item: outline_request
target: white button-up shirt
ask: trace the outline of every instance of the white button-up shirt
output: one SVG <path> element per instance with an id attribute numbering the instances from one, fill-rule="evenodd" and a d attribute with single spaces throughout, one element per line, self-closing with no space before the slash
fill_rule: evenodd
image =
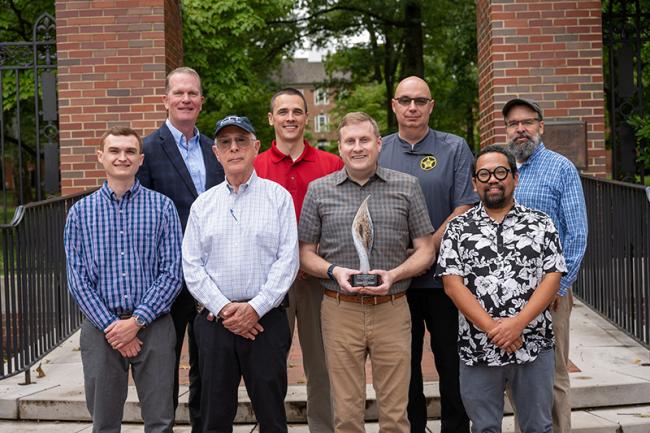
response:
<path id="1" fill-rule="evenodd" d="M 273 308 L 279 306 L 296 276 L 299 267 L 297 227 L 293 202 L 289 193 L 277 183 L 257 177 L 254 171 L 249 180 L 240 186 L 237 192 L 225 181 L 200 195 L 192 205 L 182 246 L 184 276 L 188 288 L 192 295 L 211 312 L 216 315 L 231 301 L 247 301 L 261 317 Z"/>

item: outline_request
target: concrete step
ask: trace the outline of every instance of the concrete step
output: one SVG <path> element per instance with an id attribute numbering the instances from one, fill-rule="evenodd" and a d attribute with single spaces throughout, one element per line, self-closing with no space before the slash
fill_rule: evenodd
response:
<path id="1" fill-rule="evenodd" d="M 613 408 L 600 410 L 576 411 L 572 413 L 572 433 L 650 433 L 650 406 L 633 406 L 635 407 Z M 90 422 L 0 421 L 0 433 L 89 433 L 93 430 Z M 233 433 L 258 433 L 259 431 L 255 424 L 239 424 L 234 427 Z M 122 433 L 143 433 L 144 429 L 142 424 L 123 424 Z M 289 424 L 289 433 L 310 433 L 306 424 Z M 506 416 L 503 422 L 503 433 L 514 433 L 513 416 Z M 435 420 L 428 423 L 428 428 L 431 433 L 440 433 L 440 422 Z M 366 433 L 377 433 L 379 430 L 377 422 L 366 423 Z M 190 426 L 178 426 L 174 428 L 174 433 L 190 433 Z"/>
<path id="2" fill-rule="evenodd" d="M 582 374 L 571 375 L 572 387 L 571 397 L 573 410 L 592 409 L 650 404 L 650 380 L 612 371 L 592 372 L 593 377 Z M 14 407 L 4 397 L 0 397 L 0 401 L 5 402 L 0 407 L 0 418 L 32 420 L 89 421 L 90 417 L 85 403 L 83 386 L 56 386 L 48 389 L 36 390 L 32 394 L 23 396 L 15 401 Z M 285 405 L 289 423 L 306 423 L 306 386 L 289 386 Z M 239 391 L 239 405 L 235 422 L 240 423 L 255 423 L 255 418 L 250 401 L 243 386 Z M 425 383 L 425 392 L 428 404 L 428 416 L 435 419 L 440 417 L 440 401 L 437 382 Z M 130 386 L 124 413 L 124 422 L 142 422 L 135 386 Z M 377 408 L 375 394 L 372 386 L 368 384 L 365 419 L 369 421 L 377 421 Z M 189 416 L 187 406 L 187 388 L 182 393 L 177 414 L 177 423 L 189 423 Z M 506 402 L 506 413 L 512 413 L 510 406 Z"/>
<path id="3" fill-rule="evenodd" d="M 636 406 L 644 407 L 650 404 L 650 351 L 637 343 L 581 303 L 577 303 L 571 318 L 571 359 L 580 371 L 570 374 L 572 392 L 571 397 L 575 416 L 584 416 L 594 421 L 611 419 L 613 407 Z M 44 377 L 38 378 L 34 371 L 35 384 L 19 385 L 23 378 L 18 376 L 0 380 L 0 418 L 7 419 L 73 421 L 89 421 L 90 417 L 85 406 L 78 338 L 78 333 L 43 359 Z M 305 423 L 306 395 L 305 385 L 290 385 L 286 403 L 288 419 L 291 423 Z M 438 382 L 427 382 L 424 387 L 428 402 L 428 416 L 437 419 L 440 413 Z M 245 390 L 241 387 L 239 395 L 239 406 L 236 421 L 240 423 L 254 423 L 254 415 Z M 141 422 L 140 411 L 134 387 L 130 387 L 123 419 L 127 422 Z M 372 421 L 377 419 L 377 410 L 374 391 L 369 384 L 367 391 L 366 420 Z M 188 423 L 187 396 L 187 387 L 181 387 L 180 405 L 177 418 L 180 423 Z M 629 415 L 634 419 L 642 416 Z M 650 433 L 650 427 L 643 432 Z"/>

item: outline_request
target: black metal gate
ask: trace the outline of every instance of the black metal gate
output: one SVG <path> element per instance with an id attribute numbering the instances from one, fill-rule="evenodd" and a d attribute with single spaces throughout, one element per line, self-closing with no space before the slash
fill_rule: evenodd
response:
<path id="1" fill-rule="evenodd" d="M 644 54 L 644 46 L 650 39 L 650 15 L 643 10 L 648 8 L 648 2 L 636 0 L 608 0 L 604 3 L 603 20 L 603 35 L 605 54 L 607 79 L 605 85 L 609 111 L 610 142 L 612 151 L 614 178 L 635 183 L 638 175 L 643 182 L 644 168 L 637 160 L 637 147 L 634 127 L 630 123 L 631 117 L 637 115 L 642 117 L 648 110 L 650 104 L 644 100 L 644 70 L 647 53 Z"/>
<path id="2" fill-rule="evenodd" d="M 12 217 L 14 207 L 36 200 L 42 200 L 60 191 L 58 119 L 56 84 L 56 54 L 55 21 L 50 14 L 44 13 L 35 22 L 32 32 L 32 42 L 0 42 L 0 150 L 2 161 L 0 168 L 0 177 L 2 181 L 2 192 L 0 205 L 2 212 L 0 223 L 7 223 Z"/>

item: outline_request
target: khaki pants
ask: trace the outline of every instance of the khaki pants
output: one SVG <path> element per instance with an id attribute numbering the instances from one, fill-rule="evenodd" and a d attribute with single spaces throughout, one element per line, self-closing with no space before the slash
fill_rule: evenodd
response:
<path id="1" fill-rule="evenodd" d="M 365 389 L 365 361 L 369 354 L 372 366 L 373 384 L 377 398 L 380 432 L 409 433 L 410 427 L 407 416 L 408 390 L 410 374 L 411 334 L 411 323 L 409 310 L 405 296 L 390 302 L 377 305 L 365 305 L 337 300 L 326 296 L 322 301 L 321 311 L 323 335 L 333 403 L 335 433 L 364 433 Z"/>
<path id="2" fill-rule="evenodd" d="M 573 305 L 573 301 L 572 288 L 569 288 L 566 296 L 560 298 L 556 310 L 551 310 L 555 340 L 555 366 L 554 399 L 552 413 L 554 433 L 571 433 L 571 417 L 570 384 L 568 369 L 570 334 L 570 316 Z"/>
<path id="3" fill-rule="evenodd" d="M 303 364 L 307 382 L 307 419 L 310 433 L 332 433 L 333 430 L 329 380 L 325 360 L 321 327 L 320 312 L 323 295 L 323 289 L 318 279 L 311 277 L 302 278 L 299 274 L 289 291 L 289 306 L 286 310 L 291 334 L 293 335 L 295 324 L 297 319 L 299 339 L 303 358 Z"/>

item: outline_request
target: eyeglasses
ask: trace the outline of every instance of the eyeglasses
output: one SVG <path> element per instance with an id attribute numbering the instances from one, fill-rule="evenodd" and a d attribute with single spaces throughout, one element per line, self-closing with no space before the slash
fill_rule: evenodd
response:
<path id="1" fill-rule="evenodd" d="M 479 181 L 483 183 L 488 183 L 493 175 L 496 179 L 500 181 L 505 179 L 512 170 L 502 166 L 498 166 L 492 171 L 486 169 L 482 169 L 475 173 L 474 177 Z"/>
<path id="2" fill-rule="evenodd" d="M 528 119 L 506 121 L 506 126 L 508 129 L 512 129 L 517 128 L 520 124 L 525 127 L 529 127 L 533 125 L 540 120 L 536 118 L 526 118 Z"/>
<path id="3" fill-rule="evenodd" d="M 246 148 L 252 144 L 254 140 L 246 137 L 241 136 L 241 137 L 218 139 L 217 139 L 215 143 L 219 149 L 223 151 L 230 149 L 233 143 L 237 145 L 238 148 L 242 149 Z"/>
<path id="4" fill-rule="evenodd" d="M 394 100 L 398 102 L 399 105 L 404 106 L 410 106 L 412 102 L 415 102 L 416 107 L 417 106 L 424 106 L 428 104 L 428 103 L 432 101 L 432 99 L 424 97 L 417 97 L 413 98 L 405 96 L 404 96 L 397 98 L 393 98 Z"/>

